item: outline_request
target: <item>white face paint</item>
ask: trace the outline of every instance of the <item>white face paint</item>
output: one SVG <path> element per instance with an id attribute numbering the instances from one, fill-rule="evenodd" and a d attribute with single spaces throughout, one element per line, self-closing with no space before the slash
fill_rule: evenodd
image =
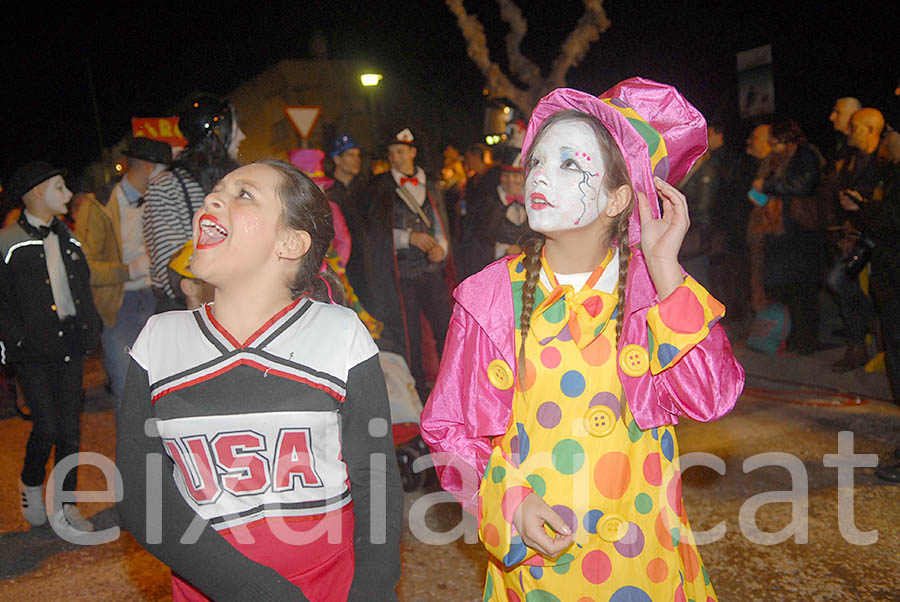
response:
<path id="1" fill-rule="evenodd" d="M 537 232 L 546 233 L 583 227 L 595 221 L 604 210 L 608 200 L 602 184 L 605 171 L 599 144 L 593 129 L 587 124 L 579 121 L 567 120 L 556 123 L 548 128 L 533 149 L 530 169 L 525 184 L 526 209 L 530 227 Z"/>
<path id="2" fill-rule="evenodd" d="M 239 159 L 239 149 L 240 145 L 246 138 L 246 136 L 240 127 L 236 119 L 235 119 L 232 126 L 232 134 L 228 149 L 227 150 L 229 157 L 236 161 Z"/>
<path id="3" fill-rule="evenodd" d="M 49 211 L 54 215 L 66 214 L 67 210 L 67 206 L 73 195 L 67 187 L 63 178 L 61 175 L 56 175 L 50 179 L 44 192 L 44 203 Z"/>

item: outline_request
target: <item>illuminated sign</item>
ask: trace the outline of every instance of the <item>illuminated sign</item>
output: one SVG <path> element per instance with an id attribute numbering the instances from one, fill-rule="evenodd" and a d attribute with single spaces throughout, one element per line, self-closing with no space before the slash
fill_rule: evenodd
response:
<path id="1" fill-rule="evenodd" d="M 178 117 L 152 117 L 146 118 L 132 117 L 132 132 L 134 137 L 145 137 L 165 142 L 174 147 L 183 147 L 187 145 L 187 141 L 183 136 L 178 126 Z"/>

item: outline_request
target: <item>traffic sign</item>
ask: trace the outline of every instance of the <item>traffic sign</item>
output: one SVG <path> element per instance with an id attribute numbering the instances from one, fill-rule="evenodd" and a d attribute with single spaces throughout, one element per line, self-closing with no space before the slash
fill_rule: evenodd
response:
<path id="1" fill-rule="evenodd" d="M 287 106 L 283 109 L 302 139 L 307 139 L 317 120 L 321 111 L 321 107 L 317 106 Z"/>

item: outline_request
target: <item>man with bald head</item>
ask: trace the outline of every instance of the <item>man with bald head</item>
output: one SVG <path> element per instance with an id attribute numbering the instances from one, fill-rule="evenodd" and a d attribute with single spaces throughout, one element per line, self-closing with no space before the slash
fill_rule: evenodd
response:
<path id="1" fill-rule="evenodd" d="M 887 162 L 881 166 L 876 176 L 876 186 L 870 191 L 847 189 L 840 193 L 841 206 L 845 209 L 854 226 L 868 234 L 875 244 L 872 255 L 870 285 L 881 315 L 886 355 L 886 366 L 895 403 L 900 403 L 900 329 L 897 324 L 900 319 L 900 301 L 898 295 L 900 268 L 900 187 L 900 180 L 897 162 Z M 878 124 L 877 116 L 872 115 L 872 123 Z"/>
<path id="2" fill-rule="evenodd" d="M 847 138 L 849 134 L 850 120 L 853 114 L 862 108 L 861 102 L 857 99 L 852 97 L 844 97 L 836 100 L 832 110 L 829 116 L 829 120 L 833 125 L 835 132 L 835 141 L 832 154 L 829 158 L 832 166 L 829 172 L 834 173 L 839 170 L 843 161 L 845 161 L 850 150 L 847 144 Z"/>
<path id="3" fill-rule="evenodd" d="M 878 146 L 885 122 L 883 115 L 876 109 L 867 107 L 859 110 L 852 115 L 848 129 L 848 144 L 852 147 L 856 148 L 866 153 L 874 153 Z"/>
<path id="4" fill-rule="evenodd" d="M 854 113 L 848 121 L 847 143 L 852 152 L 838 170 L 832 190 L 841 206 L 840 221 L 849 221 L 857 229 L 863 231 L 867 230 L 857 214 L 857 199 L 870 199 L 879 181 L 879 163 L 877 153 L 884 124 L 884 118 L 878 110 L 871 108 L 862 108 Z M 863 293 L 855 274 L 846 274 L 841 261 L 830 272 L 827 282 L 836 295 L 847 334 L 847 346 L 844 356 L 831 366 L 834 373 L 843 373 L 865 365 L 869 358 L 865 340 L 868 329 L 867 325 L 876 314 L 871 298 Z M 845 245 L 845 252 L 850 252 L 849 245 Z"/>
<path id="5" fill-rule="evenodd" d="M 847 136 L 849 133 L 849 123 L 853 114 L 862 108 L 861 102 L 857 99 L 852 97 L 845 97 L 837 99 L 828 120 L 831 121 L 835 130 Z"/>

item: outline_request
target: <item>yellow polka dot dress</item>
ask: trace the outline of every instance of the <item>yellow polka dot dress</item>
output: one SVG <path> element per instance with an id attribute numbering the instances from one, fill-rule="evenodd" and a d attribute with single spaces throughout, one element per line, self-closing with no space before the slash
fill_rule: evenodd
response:
<path id="1" fill-rule="evenodd" d="M 677 441 L 671 425 L 641 432 L 626 405 L 616 367 L 647 371 L 647 363 L 673 363 L 708 332 L 709 325 L 722 316 L 724 308 L 690 277 L 673 295 L 679 306 L 694 308 L 686 312 L 651 309 L 647 317 L 653 343 L 650 356 L 637 350 L 616 357 L 616 296 L 592 288 L 612 258 L 612 252 L 579 292 L 558 283 L 544 260 L 525 348 L 525 355 L 507 434 L 496 438 L 479 493 L 479 534 L 491 556 L 483 600 L 522 602 L 708 602 L 717 600 L 697 549 L 683 508 Z M 575 542 L 557 558 L 547 559 L 524 545 L 512 524 L 512 515 L 523 498 L 534 491 L 564 519 L 575 534 Z M 509 263 L 516 317 L 521 314 L 521 292 L 526 276 L 521 256 Z M 516 350 L 523 334 L 516 329 Z"/>

